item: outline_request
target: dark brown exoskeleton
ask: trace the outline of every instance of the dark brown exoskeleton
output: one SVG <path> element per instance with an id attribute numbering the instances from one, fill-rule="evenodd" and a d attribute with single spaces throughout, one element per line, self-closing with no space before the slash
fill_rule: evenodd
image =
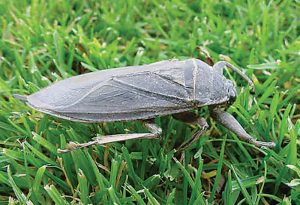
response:
<path id="1" fill-rule="evenodd" d="M 30 107 L 45 113 L 73 121 L 92 122 L 124 121 L 135 120 L 142 120 L 144 124 L 150 131 L 150 133 L 127 134 L 123 134 L 98 137 L 94 140 L 83 144 L 73 144 L 69 150 L 60 150 L 63 152 L 84 147 L 94 144 L 103 144 L 111 142 L 121 141 L 140 138 L 157 138 L 161 133 L 161 129 L 151 121 L 157 116 L 172 115 L 177 119 L 189 123 L 194 123 L 199 125 L 200 129 L 191 139 L 181 145 L 179 149 L 184 148 L 199 138 L 207 129 L 208 125 L 205 119 L 197 116 L 190 111 L 208 105 L 211 117 L 233 132 L 241 138 L 257 146 L 274 147 L 276 143 L 257 141 L 249 135 L 232 115 L 220 109 L 220 105 L 235 101 L 236 95 L 236 90 L 233 82 L 225 78 L 223 74 L 223 68 L 227 66 L 232 69 L 244 78 L 249 84 L 254 85 L 248 77 L 235 67 L 227 62 L 221 61 L 212 66 L 196 59 L 189 59 L 184 61 L 172 60 L 162 61 L 148 65 L 134 66 L 98 71 L 69 78 L 53 84 L 29 96 L 14 95 L 18 98 L 25 100 Z"/>

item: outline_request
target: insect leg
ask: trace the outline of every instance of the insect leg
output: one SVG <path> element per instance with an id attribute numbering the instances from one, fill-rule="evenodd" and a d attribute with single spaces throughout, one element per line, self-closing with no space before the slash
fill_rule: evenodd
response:
<path id="1" fill-rule="evenodd" d="M 244 140 L 259 147 L 267 147 L 272 148 L 276 146 L 277 145 L 273 142 L 268 142 L 258 141 L 248 134 L 235 118 L 230 114 L 226 112 L 219 109 L 210 109 L 211 116 L 218 122 L 222 124 L 223 126 L 227 128 L 233 132 L 239 137 Z"/>
<path id="2" fill-rule="evenodd" d="M 184 142 L 175 150 L 180 151 L 181 151 L 185 149 L 195 142 L 196 141 L 205 133 L 209 126 L 205 119 L 196 115 L 195 113 L 189 112 L 185 112 L 183 113 L 173 114 L 173 117 L 176 119 L 189 124 L 195 124 L 199 126 L 200 128 L 200 130 L 193 134 L 193 136 L 189 139 Z"/>
<path id="3" fill-rule="evenodd" d="M 101 145 L 113 142 L 118 142 L 133 139 L 149 138 L 147 139 L 155 138 L 159 137 L 162 131 L 160 127 L 159 127 L 151 121 L 147 120 L 148 121 L 143 121 L 143 125 L 147 128 L 149 129 L 150 133 L 143 133 L 123 134 L 109 135 L 98 137 L 93 138 L 93 141 L 90 141 L 86 143 L 82 143 L 80 144 L 72 142 L 69 143 L 66 150 L 65 148 L 64 150 L 60 149 L 58 151 L 58 153 L 65 153 L 78 149 L 86 147 L 93 145 Z"/>

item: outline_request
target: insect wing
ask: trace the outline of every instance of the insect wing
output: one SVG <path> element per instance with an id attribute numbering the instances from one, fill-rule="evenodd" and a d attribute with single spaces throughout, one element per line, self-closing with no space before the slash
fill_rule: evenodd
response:
<path id="1" fill-rule="evenodd" d="M 191 108 L 189 102 L 190 94 L 185 85 L 184 69 L 188 68 L 177 62 L 170 65 L 162 66 L 163 63 L 157 64 L 152 64 L 153 68 L 148 64 L 146 69 L 134 67 L 128 67 L 127 72 L 116 70 L 115 76 L 112 68 L 111 72 L 96 72 L 99 78 L 95 78 L 96 75 L 85 75 L 67 79 L 45 89 L 33 95 L 29 101 L 33 107 L 38 108 L 34 105 L 39 105 L 40 110 L 60 117 L 65 116 L 70 119 L 88 121 L 114 121 L 123 120 L 144 119 L 153 117 L 157 115 L 161 115 L 184 111 Z M 159 66 L 158 70 L 155 65 Z"/>

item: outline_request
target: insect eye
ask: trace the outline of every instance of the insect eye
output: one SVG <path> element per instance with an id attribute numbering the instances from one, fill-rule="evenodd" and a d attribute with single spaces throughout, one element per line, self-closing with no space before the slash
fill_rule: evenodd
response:
<path id="1" fill-rule="evenodd" d="M 236 96 L 230 96 L 229 99 L 228 103 L 231 105 L 235 102 L 236 98 Z"/>
<path id="2" fill-rule="evenodd" d="M 228 104 L 233 104 L 235 102 L 236 98 L 236 91 L 234 85 L 234 83 L 232 81 L 228 80 L 227 83 L 227 88 L 228 98 L 229 96 Z"/>

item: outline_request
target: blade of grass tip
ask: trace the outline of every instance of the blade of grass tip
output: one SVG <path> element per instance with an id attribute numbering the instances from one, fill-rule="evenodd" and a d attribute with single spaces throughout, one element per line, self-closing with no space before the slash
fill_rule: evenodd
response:
<path id="1" fill-rule="evenodd" d="M 150 189 L 157 186 L 160 182 L 161 178 L 161 176 L 157 174 L 155 175 L 153 175 L 148 178 L 143 182 L 143 186 L 149 189 Z"/>
<path id="2" fill-rule="evenodd" d="M 231 170 L 232 170 L 234 174 L 236 179 L 237 179 L 237 181 L 242 193 L 246 200 L 249 205 L 253 205 L 251 198 L 249 194 L 243 184 L 241 180 L 238 176 L 233 166 L 231 164 Z"/>
<path id="3" fill-rule="evenodd" d="M 219 185 L 220 178 L 221 176 L 223 161 L 224 157 L 225 147 L 226 143 L 227 135 L 225 135 L 222 145 L 220 155 L 218 164 L 217 168 L 217 172 L 215 180 L 213 187 L 212 192 L 208 201 L 210 202 L 208 203 L 212 203 L 214 199 L 215 195 L 216 192 Z"/>
<path id="4" fill-rule="evenodd" d="M 126 192 L 127 187 L 125 186 L 123 186 L 122 193 L 122 197 L 125 198 L 126 198 L 127 190 Z M 127 175 L 126 174 L 124 183 L 125 185 L 128 184 L 128 180 L 129 176 Z"/>
<path id="5" fill-rule="evenodd" d="M 28 202 L 32 204 L 32 202 L 27 200 L 27 199 L 25 195 L 20 189 L 15 182 L 11 174 L 10 166 L 8 165 L 7 167 L 8 181 L 11 186 L 12 187 L 15 194 L 15 195 L 19 201 L 21 205 L 22 204 L 27 204 Z"/>
<path id="6" fill-rule="evenodd" d="M 288 155 L 286 160 L 286 164 L 296 165 L 297 163 L 297 138 L 300 126 L 300 121 L 297 121 L 295 125 L 293 130 L 290 131 L 290 136 L 289 149 Z"/>
<path id="7" fill-rule="evenodd" d="M 199 155 L 198 153 L 199 159 L 199 165 L 196 173 L 195 180 L 195 184 L 193 188 L 192 189 L 192 193 L 191 195 L 189 204 L 194 204 L 198 201 L 200 200 L 200 204 L 203 204 L 201 203 L 205 201 L 204 200 L 201 192 L 202 192 L 201 175 L 202 175 L 203 167 L 203 160 L 200 153 Z M 196 201 L 194 201 L 197 194 L 198 196 L 196 200 Z"/>
<path id="8" fill-rule="evenodd" d="M 173 158 L 175 152 L 174 149 L 169 152 L 166 152 L 166 153 L 162 150 L 160 151 L 159 156 L 160 160 L 159 169 L 161 173 L 165 172 L 168 168 L 170 159 L 172 159 L 172 156 Z"/>
<path id="9" fill-rule="evenodd" d="M 20 120 L 25 128 L 27 132 L 27 133 L 31 133 L 31 129 L 28 123 L 28 120 L 26 116 L 24 115 L 22 115 L 20 119 Z"/>
<path id="10" fill-rule="evenodd" d="M 183 187 L 183 192 L 182 190 L 183 200 L 183 204 L 186 205 L 187 205 L 188 201 L 188 188 L 189 184 L 188 177 L 183 177 L 183 183 L 182 181 Z M 184 169 L 188 172 L 186 172 L 191 179 L 191 177 L 189 173 L 188 170 L 185 169 L 185 166 L 186 168 L 188 164 L 187 160 L 189 160 L 189 152 L 186 152 L 184 153 L 185 155 L 183 159 Z M 192 185 L 189 186 L 193 187 Z"/>
<path id="11" fill-rule="evenodd" d="M 20 54 L 17 50 L 14 50 L 14 58 L 15 66 L 13 66 L 17 69 L 15 70 L 16 74 L 14 75 L 18 76 L 16 75 L 20 76 L 20 74 L 23 76 L 28 76 L 28 73 L 24 71 L 26 70 L 21 68 L 23 68 L 23 66 L 24 62 Z M 23 89 L 23 85 L 24 84 L 20 83 L 20 79 L 18 84 L 21 89 Z"/>
<path id="12" fill-rule="evenodd" d="M 264 178 L 262 177 L 258 177 L 258 178 L 255 183 L 255 186 L 252 186 L 248 189 L 250 189 L 250 193 L 252 193 L 250 195 L 252 199 L 253 205 L 258 197 L 257 195 L 258 193 L 258 191 L 257 184 L 262 183 L 260 182 L 264 180 Z"/>
<path id="13" fill-rule="evenodd" d="M 160 204 L 150 192 L 147 188 L 144 188 L 145 193 L 147 197 L 149 200 L 148 204 L 149 203 L 152 205 L 160 205 Z"/>
<path id="14" fill-rule="evenodd" d="M 121 181 L 121 177 L 124 175 L 124 171 L 126 168 L 126 162 L 122 160 L 122 161 L 118 163 L 120 163 L 118 173 L 116 178 L 116 182 L 115 186 L 118 190 L 120 189 L 118 189 Z"/>
<path id="15" fill-rule="evenodd" d="M 29 136 L 28 132 L 23 129 L 15 124 L 14 122 L 9 119 L 8 118 L 8 122 L 17 130 L 21 133 L 26 136 Z"/>
<path id="16" fill-rule="evenodd" d="M 92 157 L 91 158 L 90 154 L 87 154 L 87 157 L 91 165 L 93 171 L 96 177 L 96 180 L 99 187 L 99 191 L 101 196 L 101 203 L 106 204 L 108 203 L 107 187 L 109 186 L 109 182 L 100 172 Z"/>
<path id="17" fill-rule="evenodd" d="M 0 183 L 3 184 L 9 185 L 9 181 L 7 175 L 7 173 L 3 172 L 0 171 Z"/>
<path id="18" fill-rule="evenodd" d="M 66 131 L 71 140 L 72 141 L 76 142 L 80 142 L 82 140 L 79 135 L 75 132 L 73 128 L 71 128 Z"/>
<path id="19" fill-rule="evenodd" d="M 142 198 L 137 192 L 131 185 L 127 184 L 126 187 L 127 187 L 129 191 L 136 200 L 138 204 L 142 205 L 146 205 L 146 204 L 143 200 Z"/>
<path id="20" fill-rule="evenodd" d="M 15 150 L 5 149 L 5 148 L 2 150 L 2 154 L 8 157 L 9 158 L 15 159 L 16 160 L 23 161 L 23 156 L 22 152 L 19 151 L 21 150 L 13 151 Z"/>
<path id="21" fill-rule="evenodd" d="M 25 144 L 32 152 L 32 153 L 36 155 L 36 157 L 44 161 L 45 162 L 54 166 L 58 166 L 57 163 L 50 158 L 45 155 L 41 152 L 35 148 L 27 142 L 25 142 Z"/>
<path id="22" fill-rule="evenodd" d="M 294 133 L 292 130 L 291 133 L 290 138 L 291 140 L 287 146 L 289 146 L 285 148 L 288 148 L 287 156 L 285 160 L 285 164 L 290 164 L 295 165 L 297 162 L 297 138 L 300 125 L 299 120 L 294 127 Z M 278 191 L 279 187 L 283 180 L 284 181 L 286 180 L 282 179 L 287 176 L 287 174 L 288 170 L 286 166 L 284 166 L 280 168 L 280 172 L 278 178 L 277 176 L 274 190 L 274 194 L 276 194 Z M 287 126 L 286 124 L 285 126 Z"/>
<path id="23" fill-rule="evenodd" d="M 276 76 L 277 75 L 273 74 L 272 75 L 268 77 L 266 81 L 262 83 L 264 84 L 260 85 L 257 86 L 259 86 L 257 90 L 256 91 L 256 95 L 261 95 L 264 91 L 265 89 L 266 91 L 266 87 L 267 89 L 274 80 L 275 80 Z"/>
<path id="24" fill-rule="evenodd" d="M 230 107 L 230 112 L 231 110 L 234 114 L 235 112 L 240 119 L 241 117 L 241 122 L 243 122 L 248 126 L 250 126 L 250 123 L 248 119 L 251 119 L 252 116 L 250 112 L 249 114 L 249 111 L 244 108 L 242 104 L 237 104 L 234 106 Z"/>
<path id="25" fill-rule="evenodd" d="M 68 50 L 68 54 L 69 54 L 67 58 L 68 58 L 67 62 L 67 66 L 66 64 L 68 71 L 72 71 L 72 67 L 74 60 L 75 46 L 74 44 L 70 44 Z"/>
<path id="26" fill-rule="evenodd" d="M 224 200 L 224 204 L 236 204 L 236 202 L 238 198 L 240 191 L 236 190 L 237 191 L 233 191 L 232 180 L 231 170 L 229 170 L 228 174 L 227 181 L 224 192 L 222 194 L 222 199 Z"/>
<path id="27" fill-rule="evenodd" d="M 27 148 L 24 143 L 22 143 L 23 151 L 24 166 L 23 166 L 25 169 L 25 173 L 26 177 L 25 175 L 26 184 L 30 187 L 32 187 L 32 180 L 28 166 L 28 158 L 30 158 L 30 152 Z M 28 194 L 27 196 L 29 199 L 30 195 L 30 194 Z"/>
<path id="28" fill-rule="evenodd" d="M 202 205 L 206 205 L 207 203 L 206 202 L 203 198 L 202 194 L 198 195 L 198 196 L 194 202 L 193 205 L 200 205 L 198 204 Z"/>
<path id="29" fill-rule="evenodd" d="M 263 90 L 263 92 L 262 96 L 258 99 L 257 103 L 250 109 L 250 113 L 255 113 L 257 109 L 258 108 L 266 101 L 268 97 L 272 95 L 276 89 L 275 88 L 277 82 L 275 80 L 271 85 Z"/>
<path id="30" fill-rule="evenodd" d="M 273 200 L 279 202 L 277 203 L 282 203 L 282 199 L 276 196 L 269 194 L 261 194 L 261 196 L 265 198 L 269 198 Z"/>
<path id="31" fill-rule="evenodd" d="M 279 102 L 279 92 L 277 91 L 275 91 L 275 94 L 272 100 L 270 107 L 270 116 L 269 121 L 271 124 L 277 112 L 277 110 Z"/>
<path id="32" fill-rule="evenodd" d="M 78 181 L 79 185 L 80 195 L 81 202 L 83 202 L 83 204 L 88 204 L 90 203 L 88 193 L 89 195 L 89 191 L 87 179 L 85 175 L 83 174 L 82 170 L 79 169 L 78 172 Z"/>
<path id="33" fill-rule="evenodd" d="M 57 148 L 52 144 L 48 141 L 46 140 L 42 137 L 36 133 L 34 132 L 32 132 L 33 138 L 34 140 L 42 146 L 44 147 L 51 152 L 57 154 Z"/>
<path id="34" fill-rule="evenodd" d="M 147 140 L 143 140 L 142 142 L 142 146 L 145 147 L 145 148 L 142 153 L 142 160 L 141 167 L 140 178 L 143 179 L 145 178 L 145 173 L 147 161 L 147 157 L 149 156 L 149 148 L 148 150 L 149 145 L 149 141 Z"/>
<path id="35" fill-rule="evenodd" d="M 43 166 L 38 169 L 36 174 L 35 177 L 32 188 L 32 192 L 39 201 L 40 202 L 44 201 L 44 199 L 40 193 L 41 193 L 41 184 L 45 171 L 47 167 L 45 164 L 44 166 Z M 42 204 L 44 204 L 43 202 Z"/>
<path id="36" fill-rule="evenodd" d="M 283 203 L 281 204 L 288 205 L 293 205 L 291 202 L 291 201 L 290 197 L 284 196 L 283 200 L 282 201 Z"/>
<path id="37" fill-rule="evenodd" d="M 73 173 L 73 168 L 74 164 L 73 159 L 71 153 L 67 153 L 63 154 L 58 154 L 58 160 L 60 163 L 60 165 L 65 173 L 67 179 L 69 179 L 71 184 L 75 184 L 76 178 Z M 60 136 L 59 134 L 60 142 L 60 146 L 63 150 L 65 148 L 66 144 L 67 143 L 64 135 L 62 133 Z M 61 158 L 61 159 L 59 158 L 60 156 Z M 69 185 L 69 182 L 68 183 Z"/>
<path id="38" fill-rule="evenodd" d="M 18 130 L 12 127 L 8 124 L 0 121 L 0 127 L 1 129 L 9 131 L 9 132 L 18 133 Z M 1 88 L 1 83 L 0 86 Z"/>
<path id="39" fill-rule="evenodd" d="M 299 93 L 300 85 L 298 85 L 293 88 L 289 89 L 283 100 L 279 103 L 278 109 L 280 109 L 291 101 L 291 99 L 298 95 L 299 95 Z"/>
<path id="40" fill-rule="evenodd" d="M 288 124 L 288 116 L 292 107 L 291 103 L 290 105 L 289 103 L 287 107 L 285 110 L 281 121 L 279 135 L 277 146 L 280 147 L 281 147 L 282 142 L 285 134 L 287 132 Z"/>
<path id="41" fill-rule="evenodd" d="M 182 204 L 188 204 L 188 186 L 192 187 L 190 188 L 194 187 L 194 182 L 187 169 L 185 168 L 188 164 L 187 160 L 185 159 L 190 159 L 190 153 L 185 151 L 183 161 L 184 165 L 179 162 L 174 156 L 173 159 L 177 165 L 173 167 L 175 168 L 179 168 L 181 171 L 183 175 L 182 190 Z"/>
<path id="42" fill-rule="evenodd" d="M 66 172 L 66 171 L 63 160 L 61 157 L 57 157 L 57 160 L 60 166 L 61 170 L 62 171 L 64 176 L 65 176 L 65 180 L 68 185 L 69 186 L 73 196 L 75 194 L 73 186 L 71 181 L 67 173 Z"/>
<path id="43" fill-rule="evenodd" d="M 88 151 L 84 150 L 77 149 L 79 150 L 72 151 L 71 153 L 76 169 L 77 170 L 81 169 L 87 178 L 89 183 L 92 185 L 95 185 L 96 179 L 96 177 L 93 171 L 90 163 L 87 157 L 89 155 Z"/>
<path id="44" fill-rule="evenodd" d="M 244 198 L 238 202 L 237 205 L 242 205 L 246 203 L 243 203 L 247 200 Z"/>
<path id="45" fill-rule="evenodd" d="M 128 169 L 128 173 L 131 178 L 132 178 L 136 185 L 137 184 L 141 184 L 142 182 L 142 181 L 136 174 L 133 167 L 132 161 L 129 154 L 128 149 L 126 147 L 122 147 L 122 150 L 124 158 L 127 164 Z"/>
<path id="46" fill-rule="evenodd" d="M 67 205 L 68 204 L 59 192 L 54 185 L 46 185 L 44 188 L 48 194 L 55 204 L 63 205 Z"/>
<path id="47" fill-rule="evenodd" d="M 244 179 L 240 180 L 243 184 L 244 188 L 249 188 L 256 185 L 257 184 L 257 180 L 260 178 L 257 176 L 250 176 L 252 177 L 248 177 Z M 236 190 L 240 190 L 240 189 L 239 185 L 237 181 L 233 181 L 232 184 L 232 186 L 234 191 Z"/>
<path id="48" fill-rule="evenodd" d="M 134 60 L 133 66 L 134 65 L 139 65 L 142 57 L 144 53 L 144 49 L 141 47 L 139 47 L 135 57 Z"/>
<path id="49" fill-rule="evenodd" d="M 122 204 L 119 199 L 113 187 L 112 186 L 108 188 L 108 192 L 110 196 L 110 198 L 113 202 L 115 204 Z"/>
<path id="50" fill-rule="evenodd" d="M 59 177 L 58 177 L 51 172 L 46 169 L 45 171 L 45 175 L 51 179 L 57 186 L 61 187 L 61 190 L 68 194 L 71 193 L 70 189 L 68 185 L 64 180 Z"/>
<path id="51" fill-rule="evenodd" d="M 295 172 L 296 172 L 299 177 L 300 177 L 300 168 L 298 166 L 292 165 L 286 165 L 286 166 Z"/>
<path id="52" fill-rule="evenodd" d="M 94 72 L 99 70 L 94 67 L 94 66 L 86 64 L 86 63 L 81 62 L 81 64 L 84 68 L 89 69 L 87 70 Z"/>
<path id="53" fill-rule="evenodd" d="M 15 142 L 9 142 L 6 140 L 0 140 L 0 145 L 3 145 L 13 147 L 13 148 L 17 147 L 21 147 L 21 145 L 19 143 Z"/>
<path id="54" fill-rule="evenodd" d="M 117 185 L 116 184 L 116 183 L 118 172 L 119 167 L 120 163 L 114 159 L 112 159 L 111 164 L 110 180 L 110 184 L 113 186 Z"/>
<path id="55" fill-rule="evenodd" d="M 56 66 L 56 67 L 60 73 L 63 77 L 64 78 L 68 77 L 67 76 L 66 70 L 66 66 L 64 61 L 65 55 L 63 47 L 63 43 L 61 38 L 57 32 L 56 30 L 53 34 L 53 40 L 56 50 L 56 59 L 53 59 L 53 61 Z"/>
<path id="56" fill-rule="evenodd" d="M 176 163 L 179 168 L 183 173 L 184 177 L 188 179 L 187 180 L 189 184 L 192 188 L 196 185 L 195 184 L 192 178 L 188 172 L 182 164 L 174 157 L 173 158 L 173 159 Z"/>
<path id="57" fill-rule="evenodd" d="M 276 62 L 271 62 L 267 63 L 257 64 L 253 65 L 255 64 L 251 65 L 247 65 L 248 68 L 256 70 L 260 70 L 271 69 L 278 69 L 279 67 L 278 63 Z"/>
<path id="58" fill-rule="evenodd" d="M 247 162 L 248 162 L 252 165 L 250 166 L 257 168 L 257 164 L 253 161 L 251 155 L 247 149 L 245 148 L 244 143 L 243 141 L 234 134 L 231 134 L 232 138 L 233 137 L 237 144 L 239 149 L 239 153 L 241 151 L 245 156 L 246 157 L 242 159 L 246 160 L 247 158 Z M 251 144 L 250 146 L 252 146 Z"/>
<path id="59" fill-rule="evenodd" d="M 102 175 L 103 174 L 99 172 L 99 170 L 92 157 L 88 154 L 87 157 L 91 165 L 97 180 L 99 186 L 104 190 L 106 190 L 106 187 L 110 184 L 108 180 Z"/>
<path id="60" fill-rule="evenodd" d="M 262 196 L 263 191 L 266 179 L 267 179 L 267 164 L 265 160 L 263 161 L 264 163 L 264 174 L 262 184 L 259 192 L 256 199 L 255 205 L 258 205 L 260 200 Z"/>
<path id="61" fill-rule="evenodd" d="M 170 194 L 168 194 L 167 199 L 167 200 L 166 204 L 171 205 L 175 204 L 174 201 L 176 192 L 176 188 L 173 188 Z"/>

